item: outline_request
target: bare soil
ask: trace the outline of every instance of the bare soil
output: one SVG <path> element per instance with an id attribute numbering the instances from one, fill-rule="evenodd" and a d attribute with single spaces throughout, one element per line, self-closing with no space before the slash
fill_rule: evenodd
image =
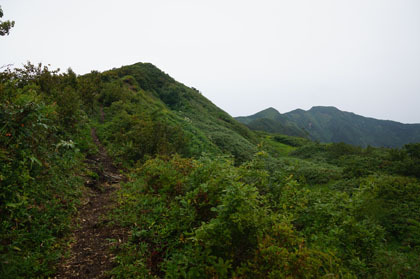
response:
<path id="1" fill-rule="evenodd" d="M 70 256 L 63 259 L 58 268 L 55 278 L 109 278 L 108 272 L 115 266 L 115 256 L 113 252 L 124 242 L 127 237 L 128 233 L 126 229 L 110 224 L 106 216 L 109 212 L 116 204 L 114 197 L 115 191 L 120 187 L 119 182 L 125 179 L 112 162 L 96 135 L 96 131 L 92 128 L 92 137 L 99 150 L 98 154 L 87 159 L 88 164 L 90 169 L 99 175 L 99 179 L 87 179 L 85 184 L 87 186 L 83 196 L 82 203 L 78 211 L 78 215 L 75 221 L 75 229 L 73 233 L 73 240 L 70 250 Z"/>

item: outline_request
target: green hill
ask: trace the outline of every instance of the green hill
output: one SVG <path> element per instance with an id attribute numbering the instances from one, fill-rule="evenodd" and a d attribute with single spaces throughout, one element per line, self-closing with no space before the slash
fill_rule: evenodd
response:
<path id="1" fill-rule="evenodd" d="M 328 107 L 316 106 L 307 111 L 299 109 L 281 115 L 283 119 L 278 116 L 272 117 L 273 113 L 267 115 L 264 111 L 249 117 L 238 117 L 237 120 L 248 125 L 251 129 L 275 132 L 273 128 L 277 122 L 279 126 L 284 126 L 284 123 L 291 123 L 308 133 L 311 139 L 323 142 L 342 142 L 359 146 L 400 147 L 406 144 L 420 141 L 420 124 L 403 124 L 395 121 L 381 120 L 365 117 L 349 112 L 345 112 L 333 107 Z M 256 120 L 265 123 L 268 118 L 272 123 L 266 125 L 255 123 Z M 291 133 L 282 132 L 286 134 Z"/>
<path id="2" fill-rule="evenodd" d="M 291 136 L 304 137 L 308 137 L 308 134 L 285 116 L 281 114 L 275 109 L 270 107 L 253 115 L 245 117 L 236 117 L 235 119 L 242 123 L 247 125 L 250 129 L 260 131 L 266 131 L 266 132 L 283 134 Z"/>
<path id="3" fill-rule="evenodd" d="M 256 139 L 255 135 L 242 124 L 238 122 L 225 112 L 216 106 L 195 89 L 186 86 L 178 82 L 151 64 L 147 63 L 138 63 L 133 65 L 111 70 L 102 74 L 102 82 L 107 90 L 103 90 L 100 99 L 104 102 L 106 115 L 110 118 L 119 117 L 124 113 L 132 117 L 145 117 L 165 123 L 170 127 L 178 129 L 184 135 L 185 143 L 183 153 L 190 156 L 198 156 L 204 151 L 216 154 L 230 153 L 240 162 L 251 158 L 252 154 L 256 151 L 255 147 Z M 114 133 L 108 133 L 110 139 L 115 137 Z M 137 138 L 135 136 L 129 140 L 136 142 Z M 138 142 L 139 147 L 145 144 Z M 139 154 L 140 157 L 134 158 L 138 160 L 143 154 Z"/>
<path id="4" fill-rule="evenodd" d="M 282 115 L 275 109 L 271 107 L 250 116 L 238 117 L 236 117 L 237 120 L 245 124 L 248 124 L 254 120 L 264 118 L 272 120 L 282 119 Z"/>

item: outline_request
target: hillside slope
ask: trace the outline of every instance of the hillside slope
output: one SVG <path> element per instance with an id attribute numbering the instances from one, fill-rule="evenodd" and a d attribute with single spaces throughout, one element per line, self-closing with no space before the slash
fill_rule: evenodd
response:
<path id="1" fill-rule="evenodd" d="M 365 146 L 400 147 L 408 143 L 420 141 L 420 124 L 403 124 L 398 122 L 386 120 L 381 120 L 365 117 L 349 112 L 341 111 L 334 107 L 325 107 L 319 106 L 314 107 L 307 111 L 299 110 L 295 110 L 285 114 L 286 117 L 308 132 L 313 139 L 323 142 L 343 142 L 355 145 Z"/>
<path id="2" fill-rule="evenodd" d="M 125 111 L 126 116 L 142 119 L 159 120 L 162 124 L 178 131 L 178 136 L 186 140 L 181 153 L 190 156 L 199 156 L 204 151 L 216 154 L 230 153 L 240 162 L 249 159 L 255 151 L 256 136 L 242 124 L 237 121 L 206 98 L 197 90 L 186 86 L 176 81 L 150 63 L 137 63 L 108 71 L 102 74 L 102 82 L 105 88 L 100 99 L 105 105 L 104 112 L 110 117 L 122 117 L 122 112 Z M 128 141 L 138 141 L 132 128 L 133 137 Z M 168 140 L 171 141 L 176 136 L 168 134 Z M 111 134 L 109 140 L 115 140 L 115 135 Z M 135 160 L 141 159 L 144 154 L 140 154 Z M 114 119 L 114 124 L 118 126 L 118 120 Z M 137 142 L 140 148 L 144 143 Z M 160 139 L 149 139 L 156 142 Z"/>
<path id="3" fill-rule="evenodd" d="M 400 147 L 406 144 L 420 141 L 420 124 L 405 124 L 393 121 L 385 120 L 381 120 L 365 117 L 349 112 L 341 111 L 334 107 L 316 106 L 307 111 L 299 109 L 281 115 L 284 120 L 277 115 L 273 122 L 283 125 L 283 123 L 292 123 L 309 134 L 311 139 L 323 142 L 342 142 L 365 147 L 369 145 L 381 147 Z M 265 122 L 269 119 L 273 120 L 273 117 L 266 118 L 265 110 L 247 118 L 239 117 L 238 120 L 246 124 L 252 129 L 275 132 L 271 127 L 275 125 L 260 125 L 256 128 L 256 121 Z"/>
<path id="4" fill-rule="evenodd" d="M 250 116 L 240 117 L 236 117 L 235 119 L 242 123 L 247 125 L 250 129 L 260 131 L 266 131 L 266 132 L 283 134 L 291 136 L 304 137 L 308 137 L 308 133 L 299 127 L 285 116 L 281 114 L 274 108 L 271 107 Z"/>

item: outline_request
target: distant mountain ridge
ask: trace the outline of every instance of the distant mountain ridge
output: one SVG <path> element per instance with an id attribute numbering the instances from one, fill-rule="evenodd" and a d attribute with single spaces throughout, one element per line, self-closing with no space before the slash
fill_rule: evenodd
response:
<path id="1" fill-rule="evenodd" d="M 236 120 L 245 124 L 252 130 L 258 130 L 267 131 L 267 132 L 284 134 L 292 136 L 305 137 L 305 138 L 309 137 L 309 134 L 299 127 L 293 122 L 288 119 L 287 116 L 281 114 L 274 108 L 270 107 L 253 115 L 246 117 L 236 117 Z"/>
<path id="2" fill-rule="evenodd" d="M 242 117 L 236 117 L 237 120 L 245 124 L 251 129 L 304 137 L 305 134 L 310 138 L 322 142 L 342 142 L 365 147 L 369 145 L 380 147 L 400 147 L 407 143 L 420 142 L 420 124 L 404 124 L 399 122 L 387 120 L 380 120 L 362 116 L 349 112 L 342 111 L 333 106 L 315 106 L 308 110 L 298 109 L 282 114 L 272 107 L 250 116 Z"/>

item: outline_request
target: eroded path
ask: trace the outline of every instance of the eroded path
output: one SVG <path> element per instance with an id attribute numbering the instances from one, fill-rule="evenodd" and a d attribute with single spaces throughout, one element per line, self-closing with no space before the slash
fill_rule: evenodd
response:
<path id="1" fill-rule="evenodd" d="M 92 137 L 99 150 L 98 154 L 88 159 L 88 163 L 91 169 L 100 176 L 96 181 L 92 180 L 86 182 L 87 189 L 84 195 L 76 222 L 76 228 L 73 234 L 74 240 L 71 246 L 70 257 L 64 260 L 60 264 L 55 278 L 108 278 L 107 273 L 113 268 L 115 256 L 112 252 L 113 248 L 117 248 L 125 239 L 127 235 L 127 231 L 119 227 L 109 225 L 109 220 L 105 217 L 111 209 L 115 206 L 114 195 L 124 177 L 120 175 L 117 168 L 113 165 L 112 161 L 96 135 L 96 131 L 92 128 Z"/>

